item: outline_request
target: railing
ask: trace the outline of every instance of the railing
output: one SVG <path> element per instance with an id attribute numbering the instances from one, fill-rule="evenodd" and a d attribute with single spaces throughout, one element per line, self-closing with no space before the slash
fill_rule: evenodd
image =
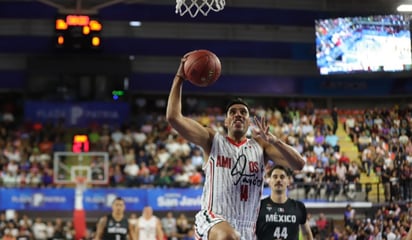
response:
<path id="1" fill-rule="evenodd" d="M 386 200 L 398 202 L 412 201 L 412 182 L 405 182 L 406 185 L 393 186 L 387 185 L 386 188 L 388 192 L 387 195 L 387 199 L 385 199 L 385 187 L 381 182 L 373 183 L 342 184 L 338 183 L 329 186 L 325 183 L 293 183 L 288 193 L 290 197 L 306 201 L 330 202 L 361 202 L 363 201 L 375 203 L 383 203 L 387 202 Z"/>

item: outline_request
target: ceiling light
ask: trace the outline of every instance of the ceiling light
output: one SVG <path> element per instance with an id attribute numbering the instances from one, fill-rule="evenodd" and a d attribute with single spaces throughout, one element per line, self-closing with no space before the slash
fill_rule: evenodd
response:
<path id="1" fill-rule="evenodd" d="M 398 12 L 412 12 L 412 4 L 402 4 L 398 6 L 397 9 Z"/>
<path id="2" fill-rule="evenodd" d="M 140 27 L 142 25 L 140 21 L 130 21 L 129 24 L 129 26 L 134 27 Z"/>

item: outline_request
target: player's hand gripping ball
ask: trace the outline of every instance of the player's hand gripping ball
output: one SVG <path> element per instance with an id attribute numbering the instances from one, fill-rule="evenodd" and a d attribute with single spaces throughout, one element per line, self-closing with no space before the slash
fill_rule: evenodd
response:
<path id="1" fill-rule="evenodd" d="M 220 77 L 221 73 L 221 63 L 218 57 L 212 52 L 208 50 L 197 50 L 192 52 L 188 55 L 184 64 L 183 69 L 186 79 L 190 81 L 193 84 L 200 87 L 204 87 L 208 86 L 212 84 Z"/>

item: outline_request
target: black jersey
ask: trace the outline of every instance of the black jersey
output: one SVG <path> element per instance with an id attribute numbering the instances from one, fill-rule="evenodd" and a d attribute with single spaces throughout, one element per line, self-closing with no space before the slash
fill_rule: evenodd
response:
<path id="1" fill-rule="evenodd" d="M 127 218 L 123 217 L 123 219 L 119 221 L 117 221 L 113 218 L 111 214 L 107 215 L 107 220 L 102 239 L 105 240 L 126 240 L 129 230 L 129 224 Z"/>
<path id="2" fill-rule="evenodd" d="M 301 202 L 293 199 L 288 198 L 286 202 L 282 204 L 275 203 L 268 197 L 261 201 L 261 204 L 256 228 L 257 240 L 298 240 L 299 234 L 300 225 L 306 223 L 307 214 L 305 205 Z"/>

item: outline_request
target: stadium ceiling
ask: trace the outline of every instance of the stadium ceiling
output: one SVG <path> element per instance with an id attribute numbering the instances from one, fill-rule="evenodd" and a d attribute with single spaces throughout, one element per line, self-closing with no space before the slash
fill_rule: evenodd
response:
<path id="1" fill-rule="evenodd" d="M 175 0 L 13 0 L 13 2 L 40 2 L 56 8 L 61 12 L 97 13 L 101 9 L 118 3 L 133 4 L 154 4 L 152 5 L 161 4 L 175 4 Z M 362 9 L 372 10 L 390 12 L 394 12 L 399 4 L 405 3 L 412 4 L 412 0 L 344 0 L 346 1 L 338 0 L 312 0 L 313 1 L 317 1 L 316 8 L 320 5 L 322 6 L 322 10 L 329 10 L 333 11 L 337 10 L 362 11 Z M 311 0 L 291 0 L 285 2 L 284 0 L 226 0 L 226 6 L 245 7 L 256 7 L 283 8 L 287 5 L 298 7 L 310 5 Z M 0 2 L 9 2 L 11 0 L 0 0 Z"/>

